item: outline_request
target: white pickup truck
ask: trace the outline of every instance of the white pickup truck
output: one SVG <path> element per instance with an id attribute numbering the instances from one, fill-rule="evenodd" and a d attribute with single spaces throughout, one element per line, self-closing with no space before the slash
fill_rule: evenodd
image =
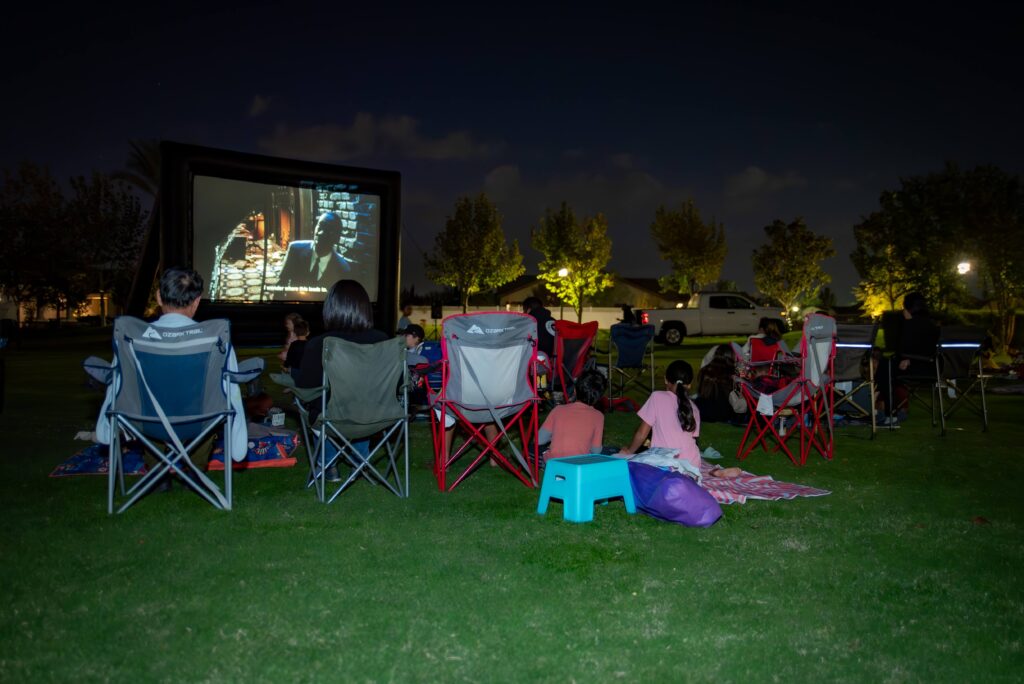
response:
<path id="1" fill-rule="evenodd" d="M 750 335 L 757 332 L 759 322 L 763 317 L 779 320 L 781 330 L 785 330 L 785 313 L 781 308 L 761 307 L 744 295 L 736 293 L 703 292 L 692 296 L 685 308 L 643 310 L 637 313 L 639 322 L 654 325 L 661 340 L 670 345 L 679 345 L 687 335 Z"/>

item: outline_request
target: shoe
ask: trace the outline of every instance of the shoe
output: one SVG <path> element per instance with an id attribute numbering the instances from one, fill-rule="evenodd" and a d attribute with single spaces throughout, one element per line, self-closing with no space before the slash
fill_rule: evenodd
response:
<path id="1" fill-rule="evenodd" d="M 894 416 L 884 416 L 878 423 L 879 425 L 884 426 L 899 426 L 899 421 L 898 417 Z"/>
<path id="2" fill-rule="evenodd" d="M 326 481 L 333 483 L 340 482 L 342 478 L 339 473 L 338 469 L 336 465 L 332 465 L 327 468 L 325 472 L 325 477 Z"/>

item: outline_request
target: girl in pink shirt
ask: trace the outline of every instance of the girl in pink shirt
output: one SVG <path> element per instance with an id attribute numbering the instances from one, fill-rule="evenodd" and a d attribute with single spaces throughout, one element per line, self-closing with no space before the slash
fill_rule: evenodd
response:
<path id="1" fill-rule="evenodd" d="M 688 394 L 693 378 L 693 369 L 685 360 L 675 360 L 666 369 L 665 390 L 653 392 L 637 414 L 641 422 L 630 445 L 619 451 L 623 455 L 634 455 L 650 435 L 652 447 L 668 448 L 678 451 L 677 458 L 686 460 L 698 474 L 701 466 L 700 451 L 695 440 L 699 436 L 700 418 L 698 409 L 691 401 Z M 714 477 L 734 477 L 740 474 L 740 468 L 717 468 L 710 473 Z"/>

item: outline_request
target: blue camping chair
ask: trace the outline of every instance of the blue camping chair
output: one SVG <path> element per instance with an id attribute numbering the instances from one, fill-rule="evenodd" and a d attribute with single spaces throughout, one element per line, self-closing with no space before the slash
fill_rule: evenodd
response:
<path id="1" fill-rule="evenodd" d="M 263 372 L 264 360 L 256 358 L 235 365 L 230 339 L 230 324 L 225 319 L 199 322 L 183 327 L 165 327 L 126 316 L 115 319 L 113 343 L 115 359 L 112 363 L 91 356 L 83 364 L 90 376 L 110 386 L 104 417 L 109 423 L 108 513 L 113 514 L 117 490 L 126 499 L 116 512 L 123 512 L 153 488 L 159 480 L 173 472 L 187 485 L 216 508 L 230 511 L 232 502 L 231 461 L 245 458 L 244 446 L 240 454 L 232 438 L 238 420 L 245 424 L 245 418 L 232 402 L 233 393 L 239 391 L 231 385 L 251 382 Z M 189 459 L 189 454 L 205 443 L 219 426 L 223 426 L 225 457 L 224 482 L 222 490 Z M 125 488 L 121 446 L 122 434 L 140 442 L 159 462 L 129 489 Z"/>
<path id="2" fill-rule="evenodd" d="M 654 366 L 654 347 L 655 325 L 635 325 L 619 323 L 610 327 L 610 345 L 608 351 L 609 385 L 609 398 L 614 397 L 613 391 L 616 375 L 618 379 L 618 396 L 621 397 L 632 384 L 650 394 L 655 389 Z M 648 386 L 646 378 L 648 372 L 650 382 Z M 613 364 L 613 350 L 615 353 Z"/>

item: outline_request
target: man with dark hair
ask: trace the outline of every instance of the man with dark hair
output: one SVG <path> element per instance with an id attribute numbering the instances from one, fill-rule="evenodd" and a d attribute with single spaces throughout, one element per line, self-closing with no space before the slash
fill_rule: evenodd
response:
<path id="1" fill-rule="evenodd" d="M 319 293 L 325 292 L 335 282 L 346 277 L 351 269 L 351 263 L 337 250 L 340 245 L 345 228 L 339 215 L 334 212 L 326 212 L 319 217 L 312 240 L 302 240 L 294 241 L 289 244 L 277 285 L 293 289 L 282 291 L 275 291 L 275 298 L 284 300 L 310 298 L 320 299 Z M 313 294 L 301 294 L 299 290 L 307 290 Z"/>
<path id="2" fill-rule="evenodd" d="M 203 277 L 194 270 L 179 267 L 166 268 L 160 278 L 157 299 L 162 316 L 151 324 L 158 334 L 160 329 L 189 327 L 196 323 L 193 318 L 198 308 L 204 285 Z M 243 454 L 247 453 L 247 424 L 239 385 L 225 380 L 225 387 L 236 415 L 231 436 L 233 454 Z M 96 441 L 103 444 L 110 444 L 110 424 L 105 415 L 113 400 L 114 395 L 120 388 L 111 383 L 108 387 L 106 397 L 98 418 L 96 428 Z M 212 439 L 209 444 L 194 450 L 191 455 L 194 463 L 201 469 L 205 468 L 206 463 L 198 463 L 204 456 L 208 457 L 212 443 Z M 233 347 L 228 356 L 228 370 L 237 370 L 237 360 Z M 167 480 L 161 489 L 168 489 L 171 480 Z M 151 468 L 156 463 L 149 463 Z M 145 455 L 152 457 L 144 450 Z"/>
<path id="3" fill-rule="evenodd" d="M 410 325 L 413 325 L 411 318 L 413 308 L 410 303 L 404 303 L 401 308 L 401 316 L 397 324 L 397 334 L 403 334 L 408 329 Z"/>

